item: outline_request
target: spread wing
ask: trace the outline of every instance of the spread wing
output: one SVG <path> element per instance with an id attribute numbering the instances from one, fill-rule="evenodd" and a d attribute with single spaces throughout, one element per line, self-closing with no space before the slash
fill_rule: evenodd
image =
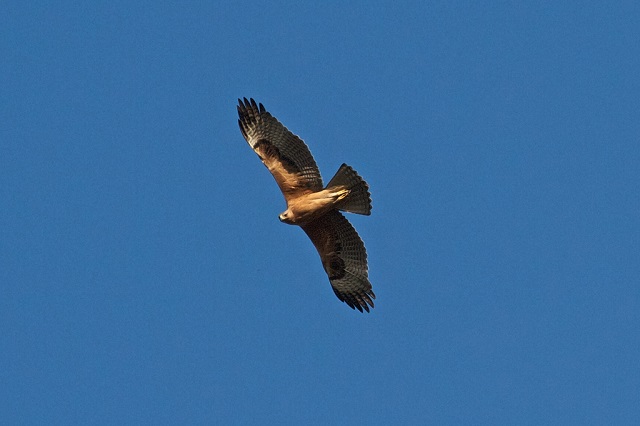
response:
<path id="1" fill-rule="evenodd" d="M 313 157 L 305 143 L 297 136 L 292 133 L 265 109 L 262 104 L 258 104 L 252 99 L 248 101 L 245 97 L 244 100 L 238 100 L 239 127 L 244 137 L 274 177 L 286 200 L 299 194 L 321 190 L 323 186 L 319 170 Z"/>
<path id="2" fill-rule="evenodd" d="M 302 227 L 315 246 L 319 253 L 324 267 L 336 296 L 352 308 L 369 312 L 369 306 L 374 307 L 373 300 L 375 296 L 368 278 L 367 256 L 364 244 L 351 224 L 340 212 L 333 210 L 310 223 Z"/>

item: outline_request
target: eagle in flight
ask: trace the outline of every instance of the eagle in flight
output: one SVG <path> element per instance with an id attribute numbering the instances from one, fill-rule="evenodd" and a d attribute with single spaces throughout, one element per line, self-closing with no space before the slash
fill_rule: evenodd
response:
<path id="1" fill-rule="evenodd" d="M 318 252 L 334 292 L 338 298 L 352 308 L 368 312 L 374 305 L 375 296 L 368 278 L 367 256 L 364 244 L 354 228 L 340 211 L 367 215 L 371 213 L 371 200 L 367 184 L 350 166 L 343 164 L 328 184 L 324 187 L 318 167 L 306 144 L 290 131 L 266 110 L 263 105 L 245 98 L 238 101 L 239 127 L 245 139 L 274 177 L 287 202 L 287 210 L 278 216 L 281 222 L 300 226 L 312 241 Z"/>

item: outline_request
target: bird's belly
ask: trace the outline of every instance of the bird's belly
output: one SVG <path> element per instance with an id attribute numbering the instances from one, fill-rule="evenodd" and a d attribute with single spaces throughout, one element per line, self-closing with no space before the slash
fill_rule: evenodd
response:
<path id="1" fill-rule="evenodd" d="M 293 216 L 293 222 L 299 225 L 311 222 L 334 208 L 335 196 L 322 193 L 326 191 L 320 191 L 322 192 L 309 194 L 299 198 L 290 204 L 289 209 Z"/>

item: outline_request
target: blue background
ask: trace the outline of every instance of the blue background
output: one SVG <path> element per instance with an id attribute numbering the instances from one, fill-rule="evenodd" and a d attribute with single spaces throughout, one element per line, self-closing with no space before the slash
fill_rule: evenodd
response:
<path id="1" fill-rule="evenodd" d="M 635 424 L 640 416 L 640 4 L 636 2 L 477 2 L 448 0 L 429 2 L 356 1 L 352 2 L 3 2 L 0 8 L 0 416 L 1 424 L 200 424 Z M 309 145 L 326 180 L 346 161 L 371 184 L 373 216 L 349 216 L 367 246 L 377 304 L 370 315 L 353 311 L 335 298 L 314 248 L 302 231 L 277 221 L 285 205 L 275 182 L 241 136 L 237 125 L 236 98 L 252 96 Z"/>

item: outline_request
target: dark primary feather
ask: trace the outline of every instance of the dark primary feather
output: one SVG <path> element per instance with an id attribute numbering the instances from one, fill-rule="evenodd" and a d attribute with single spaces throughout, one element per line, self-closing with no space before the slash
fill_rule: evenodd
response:
<path id="1" fill-rule="evenodd" d="M 339 212 L 334 210 L 314 221 L 302 227 L 309 237 L 318 251 L 324 267 L 336 296 L 352 308 L 361 311 L 365 310 L 369 313 L 369 307 L 374 307 L 375 296 L 368 278 L 367 255 L 364 244 L 354 228 L 346 218 Z"/>
<path id="2" fill-rule="evenodd" d="M 258 104 L 252 99 L 248 100 L 244 97 L 244 100 L 238 100 L 239 127 L 244 137 L 252 148 L 260 155 L 265 152 L 277 157 L 285 173 L 295 175 L 296 184 L 302 189 L 318 190 L 323 187 L 321 176 L 316 163 L 306 144 L 297 136 L 291 132 L 265 109 L 262 104 Z M 274 174 L 275 180 L 279 178 Z M 286 188 L 282 188 L 284 193 Z"/>

